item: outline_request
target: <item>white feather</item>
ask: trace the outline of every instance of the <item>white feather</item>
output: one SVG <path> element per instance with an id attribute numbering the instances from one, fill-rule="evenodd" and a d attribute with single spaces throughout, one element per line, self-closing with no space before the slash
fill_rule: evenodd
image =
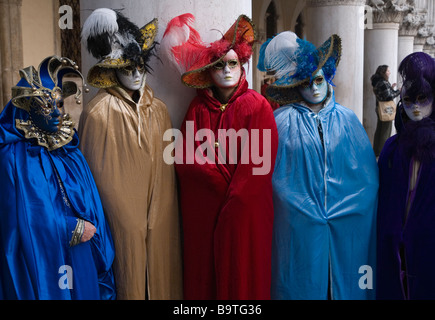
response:
<path id="1" fill-rule="evenodd" d="M 286 31 L 279 34 L 272 39 L 267 46 L 264 53 L 265 57 L 264 59 L 264 63 L 267 69 L 276 71 L 276 77 L 280 78 L 286 75 L 291 75 L 295 73 L 297 65 L 296 62 L 297 57 L 296 52 L 299 47 L 297 40 L 298 38 L 296 34 L 290 31 Z"/>
<path id="2" fill-rule="evenodd" d="M 190 35 L 190 31 L 188 26 L 184 25 L 180 27 L 174 27 L 171 29 L 171 33 L 166 34 L 162 39 L 160 45 L 160 49 L 166 58 L 171 62 L 172 66 L 176 68 L 179 73 L 182 74 L 186 71 L 180 64 L 178 60 L 175 57 L 173 53 L 173 48 L 185 44 L 188 40 Z"/>
<path id="3" fill-rule="evenodd" d="M 198 32 L 194 29 L 193 24 L 195 20 L 193 15 L 189 13 L 174 17 L 167 26 L 160 44 L 160 49 L 163 55 L 180 74 L 186 72 L 195 61 L 200 53 L 205 49 L 205 45 L 202 41 Z"/>
<path id="4" fill-rule="evenodd" d="M 83 26 L 82 31 L 82 38 L 84 42 L 90 37 L 95 37 L 101 34 L 106 32 L 112 35 L 118 31 L 117 16 L 116 12 L 114 10 L 106 8 L 99 8 L 92 12 L 90 16 L 86 20 Z"/>

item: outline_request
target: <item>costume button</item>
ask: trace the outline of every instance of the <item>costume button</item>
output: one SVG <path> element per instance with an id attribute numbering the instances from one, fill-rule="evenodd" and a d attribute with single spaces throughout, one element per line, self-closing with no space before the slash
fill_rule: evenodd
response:
<path id="1" fill-rule="evenodd" d="M 214 143 L 214 144 L 216 148 L 219 147 L 219 143 L 217 142 Z"/>

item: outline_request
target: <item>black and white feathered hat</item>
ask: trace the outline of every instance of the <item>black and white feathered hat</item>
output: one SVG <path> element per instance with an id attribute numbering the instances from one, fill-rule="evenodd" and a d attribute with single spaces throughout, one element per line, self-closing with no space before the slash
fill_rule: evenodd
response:
<path id="1" fill-rule="evenodd" d="M 155 40 L 158 30 L 158 22 L 157 17 L 143 27 L 139 28 L 118 11 L 107 8 L 99 8 L 92 12 L 85 22 L 82 29 L 81 37 L 88 50 L 99 62 L 90 69 L 87 78 L 87 82 L 91 85 L 98 88 L 107 88 L 119 85 L 115 74 L 114 69 L 127 67 L 133 65 L 144 65 L 146 71 L 149 71 L 148 61 L 153 54 L 153 50 L 155 46 Z"/>

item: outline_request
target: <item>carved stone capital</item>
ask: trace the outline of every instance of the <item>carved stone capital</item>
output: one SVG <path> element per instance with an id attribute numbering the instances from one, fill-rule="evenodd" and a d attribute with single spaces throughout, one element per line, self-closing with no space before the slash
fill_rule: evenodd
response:
<path id="1" fill-rule="evenodd" d="M 431 36 L 427 38 L 426 41 L 425 45 L 424 46 L 428 48 L 433 48 L 435 44 L 435 40 L 434 36 Z"/>
<path id="2" fill-rule="evenodd" d="M 419 12 L 414 11 L 409 13 L 404 16 L 401 25 L 400 23 L 399 35 L 404 36 L 416 36 L 418 32 L 419 29 L 423 27 L 426 21 L 426 14 Z"/>
<path id="3" fill-rule="evenodd" d="M 373 18 L 373 23 L 401 23 L 404 16 L 413 10 L 414 1 L 406 0 L 368 0 L 368 5 L 372 8 Z"/>
<path id="4" fill-rule="evenodd" d="M 429 26 L 428 24 L 425 24 L 419 28 L 417 34 L 419 37 L 426 38 L 433 35 L 433 26 Z"/>

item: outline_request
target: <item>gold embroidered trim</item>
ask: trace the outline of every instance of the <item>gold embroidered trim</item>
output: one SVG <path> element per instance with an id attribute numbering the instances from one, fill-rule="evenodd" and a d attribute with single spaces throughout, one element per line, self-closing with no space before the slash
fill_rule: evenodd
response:
<path id="1" fill-rule="evenodd" d="M 50 151 L 57 149 L 66 145 L 71 141 L 75 132 L 73 128 L 74 126 L 74 122 L 70 120 L 70 116 L 66 113 L 63 117 L 62 127 L 58 131 L 54 133 L 49 133 L 42 130 L 33 123 L 30 119 L 27 121 L 19 119 L 16 119 L 16 125 L 17 129 L 23 131 L 26 139 L 36 139 L 38 144 L 46 148 Z"/>
<path id="2" fill-rule="evenodd" d="M 77 219 L 77 222 L 75 230 L 73 231 L 73 235 L 69 243 L 70 247 L 80 244 L 81 238 L 84 232 L 85 226 L 85 220 L 81 219 Z"/>

